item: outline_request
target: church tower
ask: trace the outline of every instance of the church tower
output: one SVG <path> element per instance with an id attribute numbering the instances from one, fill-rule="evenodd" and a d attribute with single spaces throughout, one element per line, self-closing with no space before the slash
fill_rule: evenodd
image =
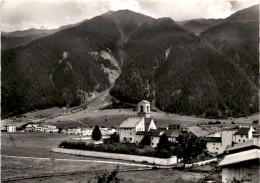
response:
<path id="1" fill-rule="evenodd" d="M 150 102 L 146 101 L 147 100 L 142 100 L 142 101 L 138 103 L 137 108 L 138 106 L 138 116 L 141 117 L 150 118 Z"/>

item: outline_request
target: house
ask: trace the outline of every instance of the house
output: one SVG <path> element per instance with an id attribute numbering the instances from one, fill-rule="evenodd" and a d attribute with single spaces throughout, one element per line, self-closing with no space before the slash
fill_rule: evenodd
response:
<path id="1" fill-rule="evenodd" d="M 49 129 L 47 130 L 51 132 L 49 133 L 58 133 L 59 131 L 59 130 L 56 126 L 52 125 L 44 125 Z"/>
<path id="2" fill-rule="evenodd" d="M 201 139 L 205 140 L 207 143 L 207 150 L 212 153 L 219 154 L 223 153 L 222 142 L 221 137 L 205 137 Z"/>
<path id="3" fill-rule="evenodd" d="M 119 136 L 120 142 L 124 142 L 137 143 L 140 141 L 136 140 L 135 139 L 136 132 L 141 131 L 145 131 L 144 122 L 144 118 L 142 117 L 130 117 L 123 121 L 123 122 L 119 127 Z"/>
<path id="4" fill-rule="evenodd" d="M 248 140 L 248 141 L 236 144 L 227 148 L 226 153 L 228 153 L 220 163 L 219 166 L 222 170 L 222 183 L 226 183 L 230 181 L 234 178 L 241 181 L 242 179 L 246 180 L 245 182 L 255 183 L 259 183 L 260 181 L 260 142 L 255 140 Z"/>
<path id="5" fill-rule="evenodd" d="M 252 138 L 253 136 L 253 132 L 254 130 L 252 126 L 248 127 L 250 126 L 243 127 L 245 126 L 241 126 L 238 130 L 234 135 L 235 139 L 235 143 L 245 142 L 246 141 Z"/>
<path id="6" fill-rule="evenodd" d="M 33 132 L 34 130 L 34 128 L 32 124 L 28 124 L 26 127 L 25 131 L 29 132 Z"/>
<path id="7" fill-rule="evenodd" d="M 43 127 L 42 125 L 42 132 L 49 133 L 50 133 L 50 129 L 48 127 L 44 125 Z"/>
<path id="8" fill-rule="evenodd" d="M 5 128 L 7 132 L 16 132 L 16 126 L 12 124 L 7 124 L 9 125 L 5 125 Z"/>
<path id="9" fill-rule="evenodd" d="M 81 128 L 77 127 L 69 127 L 68 129 L 68 133 L 66 134 L 73 134 L 77 135 L 81 134 Z"/>
<path id="10" fill-rule="evenodd" d="M 43 132 L 43 126 L 39 125 L 37 125 L 34 130 L 36 132 Z"/>
<path id="11" fill-rule="evenodd" d="M 84 128 L 83 130 L 82 128 L 81 134 L 82 132 L 82 136 L 91 136 L 93 131 L 93 129 L 91 128 Z"/>
<path id="12" fill-rule="evenodd" d="M 68 134 L 68 128 L 63 128 L 60 133 L 64 134 Z"/>

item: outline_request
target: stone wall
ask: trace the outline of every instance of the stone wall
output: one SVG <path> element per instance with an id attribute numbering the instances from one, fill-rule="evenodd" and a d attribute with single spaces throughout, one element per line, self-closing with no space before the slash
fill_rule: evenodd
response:
<path id="1" fill-rule="evenodd" d="M 70 149 L 58 148 L 52 148 L 53 153 L 54 152 L 70 154 L 84 156 L 96 157 L 114 159 L 125 160 L 139 162 L 147 162 L 151 164 L 162 165 L 172 165 L 177 163 L 177 158 L 176 156 L 172 156 L 172 157 L 167 159 L 150 157 L 144 156 L 133 155 L 121 154 L 114 153 L 100 152 L 95 151 L 79 150 Z"/>

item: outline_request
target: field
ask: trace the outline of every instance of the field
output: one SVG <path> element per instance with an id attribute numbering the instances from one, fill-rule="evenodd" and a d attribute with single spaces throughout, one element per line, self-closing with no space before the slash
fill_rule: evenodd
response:
<path id="1" fill-rule="evenodd" d="M 199 181 L 204 175 L 205 177 L 205 173 L 196 173 L 176 170 L 170 169 L 166 169 L 164 170 L 153 170 L 139 171 L 119 172 L 118 175 L 119 180 L 120 178 L 120 183 L 159 183 L 157 182 L 164 183 L 195 183 Z M 56 177 L 41 178 L 35 179 L 28 179 L 18 182 L 24 183 L 28 183 L 43 182 L 47 183 L 60 182 L 82 183 L 83 182 L 85 183 L 91 180 L 91 183 L 96 183 L 95 176 L 94 174 L 90 174 L 86 173 L 86 174 L 73 175 Z"/>
<path id="2" fill-rule="evenodd" d="M 132 162 L 106 159 L 87 157 L 55 153 L 51 152 L 51 147 L 57 147 L 60 142 L 64 140 L 70 140 L 76 136 L 71 135 L 55 134 L 18 132 L 10 134 L 14 137 L 16 146 L 14 147 L 12 143 L 10 142 L 8 133 L 2 132 L 1 137 L 1 150 L 2 156 L 1 160 L 2 166 L 2 178 L 32 175 L 41 175 L 42 173 L 85 171 L 85 173 L 72 175 L 58 176 L 54 176 L 46 178 L 41 178 L 20 180 L 16 182 L 86 182 L 92 178 L 93 183 L 95 175 L 92 171 L 114 170 L 119 162 L 119 169 L 126 170 L 139 168 L 138 163 L 135 167 Z M 154 183 L 159 181 L 162 182 L 180 182 L 182 176 L 183 178 L 183 182 L 195 182 L 205 174 L 199 173 L 186 172 L 170 169 L 165 169 L 163 170 L 154 170 L 119 172 L 118 176 L 122 182 L 149 182 Z M 18 157 L 7 157 L 9 156 L 20 156 Z M 24 157 L 31 157 L 29 158 L 22 158 Z"/>
<path id="3" fill-rule="evenodd" d="M 2 125 L 9 123 L 13 123 L 19 127 L 24 124 L 30 122 L 41 122 L 45 124 L 51 124 L 61 128 L 64 127 L 74 126 L 85 127 L 79 121 L 89 126 L 93 126 L 97 125 L 107 127 L 113 127 L 117 128 L 127 117 L 137 116 L 137 112 L 130 109 L 118 109 L 100 110 L 97 108 L 90 108 L 84 109 L 83 107 L 71 108 L 63 109 L 55 107 L 55 108 L 48 109 L 27 113 L 21 116 L 8 119 L 2 120 Z M 166 127 L 169 123 L 176 124 L 180 124 L 184 127 L 195 126 L 201 123 L 206 123 L 210 121 L 214 122 L 218 120 L 226 123 L 221 125 L 226 126 L 252 125 L 252 120 L 258 120 L 260 114 L 256 114 L 251 116 L 238 118 L 218 119 L 210 119 L 202 118 L 191 116 L 181 116 L 181 115 L 165 113 L 161 111 L 157 112 L 151 112 L 151 117 L 157 122 L 157 126 Z M 230 123 L 234 121 L 236 125 Z"/>
<path id="4" fill-rule="evenodd" d="M 114 160 L 77 156 L 50 152 L 52 147 L 57 147 L 60 142 L 66 140 L 70 140 L 80 136 L 76 135 L 53 134 L 26 132 L 20 132 L 12 133 L 16 146 L 14 147 L 10 140 L 9 133 L 2 132 L 1 136 L 2 172 L 2 178 L 13 177 L 23 175 L 32 175 L 53 172 L 85 171 L 85 173 L 72 175 L 58 176 L 54 176 L 46 178 L 42 178 L 21 180 L 18 182 L 86 182 L 91 179 L 93 183 L 95 175 L 92 171 L 102 171 L 115 169 L 116 165 Z M 127 117 L 133 116 L 137 116 L 137 112 L 130 109 L 121 109 L 99 110 L 96 108 L 70 108 L 68 109 L 54 108 L 32 112 L 16 117 L 5 120 L 0 124 L 15 123 L 18 127 L 29 122 L 40 122 L 44 124 L 50 124 L 55 125 L 60 128 L 72 126 L 84 127 L 85 125 L 92 126 L 98 125 L 102 127 L 113 127 L 117 128 Z M 148 182 L 152 183 L 161 182 L 195 183 L 205 175 L 205 173 L 195 173 L 187 171 L 182 171 L 170 169 L 152 170 L 119 172 L 118 176 L 122 182 Z M 169 124 L 180 124 L 184 127 L 194 126 L 202 123 L 221 121 L 223 126 L 252 125 L 252 121 L 258 119 L 258 114 L 245 118 L 231 118 L 222 120 L 214 119 L 208 119 L 189 116 L 182 116 L 174 114 L 170 114 L 159 111 L 151 113 L 151 117 L 156 121 L 156 125 L 163 128 Z M 120 169 L 127 170 L 139 167 L 127 165 L 119 165 Z M 7 157 L 10 156 L 33 157 L 29 159 L 14 157 Z M 126 161 L 118 161 L 118 163 L 126 163 Z M 58 160 L 56 159 L 70 159 L 68 160 Z M 233 120 L 236 124 L 232 124 Z"/>

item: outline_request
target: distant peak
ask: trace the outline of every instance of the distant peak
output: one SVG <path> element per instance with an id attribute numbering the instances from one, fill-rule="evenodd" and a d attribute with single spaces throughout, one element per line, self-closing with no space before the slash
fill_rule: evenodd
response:
<path id="1" fill-rule="evenodd" d="M 107 12 L 102 15 L 110 15 L 116 11 L 114 11 L 111 10 Z"/>

